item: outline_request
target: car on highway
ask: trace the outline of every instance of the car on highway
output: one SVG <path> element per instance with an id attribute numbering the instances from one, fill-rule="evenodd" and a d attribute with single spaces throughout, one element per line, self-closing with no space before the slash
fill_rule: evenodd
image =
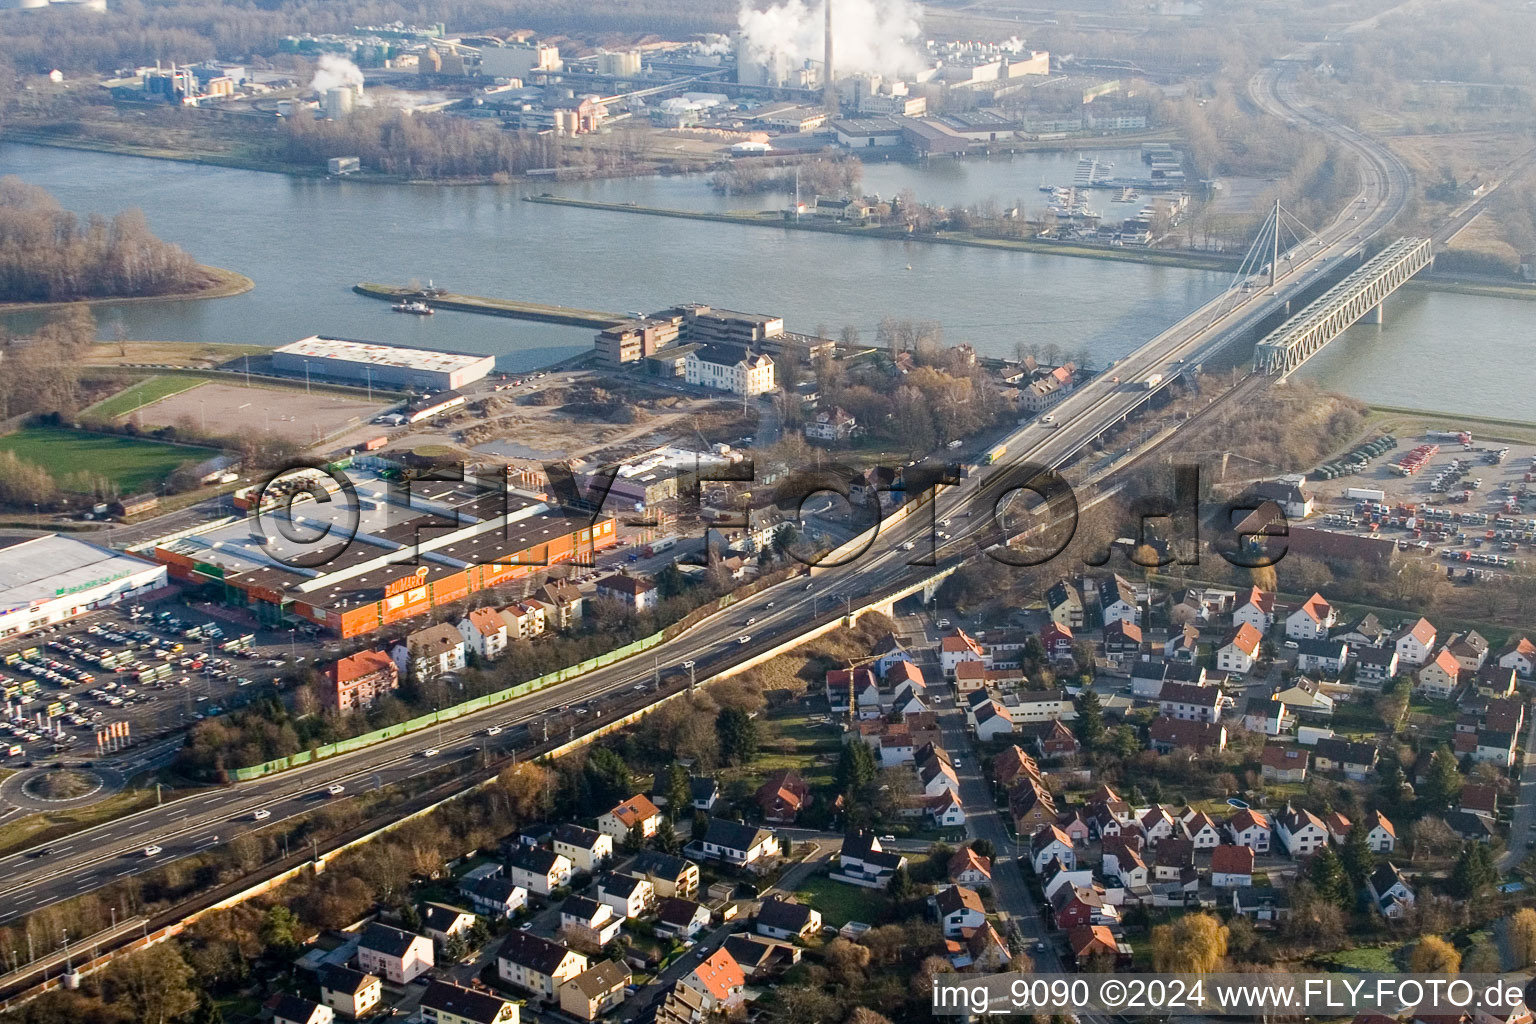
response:
<path id="1" fill-rule="evenodd" d="M 162 852 L 162 847 L 158 845 L 152 844 L 145 847 L 143 852 L 145 857 L 152 857 L 156 856 Z"/>
<path id="2" fill-rule="evenodd" d="M 1040 418 L 1040 422 L 1042 425 L 1049 426 L 1055 423 L 1055 416 L 1051 414 L 1047 414 Z"/>
<path id="3" fill-rule="evenodd" d="M 737 645 L 745 645 L 751 641 L 751 636 L 745 634 L 740 636 L 736 640 Z"/>
<path id="4" fill-rule="evenodd" d="M 328 787 L 326 791 L 330 796 L 336 796 L 345 792 L 345 786 L 339 783 L 335 783 Z"/>
<path id="5" fill-rule="evenodd" d="M 499 735 L 503 730 L 501 726 L 491 726 L 486 731 L 486 736 L 492 736 Z"/>
<path id="6" fill-rule="evenodd" d="M 745 621 L 744 625 L 748 627 L 754 625 L 757 620 L 755 617 L 750 617 Z"/>
<path id="7" fill-rule="evenodd" d="M 255 811 L 252 816 L 254 821 L 263 821 L 271 816 L 270 810 L 262 808 Z"/>
<path id="8" fill-rule="evenodd" d="M 437 748 L 428 748 L 421 751 L 421 756 L 424 758 L 429 758 L 437 756 L 441 751 Z"/>

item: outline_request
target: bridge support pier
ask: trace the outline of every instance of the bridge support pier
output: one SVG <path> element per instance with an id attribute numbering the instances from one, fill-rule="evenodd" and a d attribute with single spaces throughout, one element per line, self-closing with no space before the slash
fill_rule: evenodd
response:
<path id="1" fill-rule="evenodd" d="M 1380 324 L 1384 323 L 1384 303 L 1379 303 L 1362 317 L 1362 321 L 1366 323 L 1376 324 Z"/>

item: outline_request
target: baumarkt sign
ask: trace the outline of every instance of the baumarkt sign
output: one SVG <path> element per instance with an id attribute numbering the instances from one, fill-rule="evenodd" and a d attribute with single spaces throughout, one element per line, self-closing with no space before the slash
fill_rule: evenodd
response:
<path id="1" fill-rule="evenodd" d="M 59 597 L 90 590 L 127 577 L 130 573 L 125 571 L 69 587 L 56 588 L 55 597 Z"/>
<path id="2" fill-rule="evenodd" d="M 419 566 L 413 574 L 396 579 L 386 586 L 385 596 L 392 596 L 406 590 L 420 585 L 425 579 L 428 571 L 426 566 Z"/>

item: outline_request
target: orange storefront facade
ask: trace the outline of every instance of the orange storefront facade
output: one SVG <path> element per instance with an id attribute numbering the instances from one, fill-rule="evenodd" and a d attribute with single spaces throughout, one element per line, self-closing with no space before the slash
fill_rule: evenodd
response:
<path id="1" fill-rule="evenodd" d="M 494 587 L 541 571 L 544 567 L 572 561 L 577 557 L 613 547 L 617 541 L 616 521 L 605 517 L 591 526 L 554 536 L 530 548 L 511 553 L 499 552 L 488 555 L 488 562 L 434 576 L 427 566 L 400 567 L 400 574 L 384 584 L 382 597 L 339 608 L 293 600 L 269 588 L 243 582 L 238 574 L 227 579 L 217 566 L 199 562 L 178 553 L 157 548 L 156 556 L 173 576 L 193 582 L 224 582 L 227 597 L 249 606 L 264 622 L 275 623 L 283 613 L 305 619 L 344 637 L 361 636 L 467 598 L 470 593 Z M 440 572 L 446 566 L 433 566 Z"/>

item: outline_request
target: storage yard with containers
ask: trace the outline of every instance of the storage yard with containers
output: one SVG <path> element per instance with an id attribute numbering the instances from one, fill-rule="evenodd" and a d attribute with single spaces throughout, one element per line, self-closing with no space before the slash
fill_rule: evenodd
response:
<path id="1" fill-rule="evenodd" d="M 1307 474 L 1307 486 L 1316 500 L 1306 525 L 1346 533 L 1378 535 L 1397 541 L 1400 550 L 1417 552 L 1440 561 L 1453 578 L 1477 582 L 1508 573 L 1536 571 L 1536 445 L 1479 440 L 1466 431 L 1437 431 L 1413 437 L 1378 436 Z"/>

